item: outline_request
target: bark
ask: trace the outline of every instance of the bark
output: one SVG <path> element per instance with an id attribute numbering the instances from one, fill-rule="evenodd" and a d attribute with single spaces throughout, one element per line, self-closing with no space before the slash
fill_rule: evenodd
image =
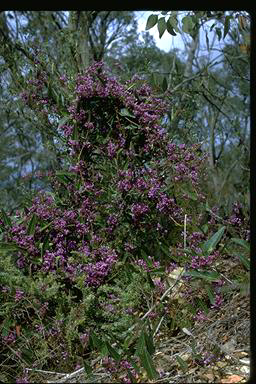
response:
<path id="1" fill-rule="evenodd" d="M 70 11 L 69 20 L 69 26 L 72 36 L 72 43 L 71 50 L 75 60 L 77 67 L 78 72 L 80 72 L 87 68 L 90 64 L 91 59 L 90 58 L 89 34 L 90 20 L 91 12 L 79 11 Z"/>

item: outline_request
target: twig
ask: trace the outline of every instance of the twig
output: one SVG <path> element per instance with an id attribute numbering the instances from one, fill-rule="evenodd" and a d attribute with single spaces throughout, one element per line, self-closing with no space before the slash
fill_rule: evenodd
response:
<path id="1" fill-rule="evenodd" d="M 67 373 L 62 373 L 50 371 L 40 370 L 42 369 L 30 368 L 25 368 L 26 371 L 31 371 L 44 373 L 49 374 L 61 375 L 65 376 L 66 374 Z"/>
<path id="2" fill-rule="evenodd" d="M 84 371 L 84 367 L 83 367 L 78 370 L 69 374 L 65 374 L 65 376 L 59 380 L 58 381 L 54 380 L 56 381 L 47 381 L 47 383 L 61 383 L 65 381 L 67 379 L 69 379 Z"/>
<path id="3" fill-rule="evenodd" d="M 153 339 L 154 338 L 159 330 L 161 325 L 164 318 L 164 317 L 163 315 L 159 322 L 155 331 L 153 335 Z"/>

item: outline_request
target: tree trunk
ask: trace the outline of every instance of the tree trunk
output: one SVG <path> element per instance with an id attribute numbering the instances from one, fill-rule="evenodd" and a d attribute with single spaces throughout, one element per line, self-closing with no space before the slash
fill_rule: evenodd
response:
<path id="1" fill-rule="evenodd" d="M 76 61 L 78 72 L 85 70 L 90 64 L 90 55 L 89 38 L 90 16 L 91 12 L 81 11 L 70 11 L 69 20 L 69 27 L 72 33 L 72 38 L 73 48 L 72 46 L 75 61 Z"/>

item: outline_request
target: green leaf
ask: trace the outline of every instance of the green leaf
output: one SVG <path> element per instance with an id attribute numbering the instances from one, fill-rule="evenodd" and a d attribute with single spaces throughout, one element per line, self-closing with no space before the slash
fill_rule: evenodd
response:
<path id="1" fill-rule="evenodd" d="M 152 380 L 158 377 L 158 374 L 153 364 L 153 361 L 149 353 L 145 347 L 142 352 L 139 356 L 142 364 L 146 371 L 149 379 Z"/>
<path id="2" fill-rule="evenodd" d="M 79 137 L 78 129 L 76 125 L 75 126 L 72 133 L 72 139 L 77 141 Z"/>
<path id="3" fill-rule="evenodd" d="M 56 173 L 56 177 L 65 184 L 69 183 L 67 182 L 71 182 L 73 181 L 72 177 L 74 177 L 74 174 L 70 172 L 62 171 L 57 171 Z"/>
<path id="4" fill-rule="evenodd" d="M 22 353 L 21 355 L 24 360 L 28 363 L 32 363 L 33 362 L 34 354 L 32 350 L 25 348 L 22 349 Z"/>
<path id="5" fill-rule="evenodd" d="M 23 248 L 15 244 L 0 242 L 0 250 L 5 251 L 13 251 L 22 250 Z"/>
<path id="6" fill-rule="evenodd" d="M 215 22 L 211 25 L 210 29 L 210 33 L 215 26 L 217 24 Z"/>
<path id="7" fill-rule="evenodd" d="M 56 175 L 66 176 L 68 178 L 72 177 L 75 175 L 71 172 L 65 171 L 56 171 Z"/>
<path id="8" fill-rule="evenodd" d="M 224 40 L 226 36 L 229 31 L 230 27 L 230 20 L 231 16 L 227 16 L 225 17 L 224 28 L 224 33 L 223 38 Z"/>
<path id="9" fill-rule="evenodd" d="M 7 227 L 10 227 L 12 224 L 11 220 L 2 208 L 1 211 L 1 216 L 4 223 Z"/>
<path id="10" fill-rule="evenodd" d="M 35 231 L 35 227 L 38 220 L 38 219 L 37 215 L 33 214 L 29 222 L 27 230 L 28 235 L 34 235 Z"/>
<path id="11" fill-rule="evenodd" d="M 102 347 L 102 343 L 103 344 L 101 340 L 94 334 L 96 333 L 91 332 L 90 335 L 90 340 L 95 348 L 100 351 L 101 351 Z"/>
<path id="12" fill-rule="evenodd" d="M 166 29 L 166 24 L 165 17 L 161 17 L 158 21 L 157 25 L 159 34 L 159 38 L 161 38 L 164 33 Z"/>
<path id="13" fill-rule="evenodd" d="M 89 375 L 92 373 L 92 369 L 90 365 L 87 363 L 85 362 L 87 361 L 83 360 L 83 364 L 85 372 Z"/>
<path id="14" fill-rule="evenodd" d="M 169 22 L 169 18 L 166 25 L 166 26 L 168 33 L 174 36 L 176 36 L 177 35 L 174 30 L 172 26 Z"/>
<path id="15" fill-rule="evenodd" d="M 109 344 L 110 343 L 106 341 L 106 345 L 109 353 L 112 358 L 113 356 L 114 360 L 119 361 L 121 357 L 120 356 L 118 352 Z"/>
<path id="16" fill-rule="evenodd" d="M 202 245 L 203 250 L 209 255 L 215 248 L 219 242 L 223 235 L 226 227 L 224 226 L 223 226 L 209 239 Z"/>
<path id="17" fill-rule="evenodd" d="M 148 282 L 151 287 L 151 288 L 155 289 L 155 285 L 151 278 L 150 274 L 151 273 L 147 272 L 147 278 Z"/>
<path id="18" fill-rule="evenodd" d="M 250 260 L 243 255 L 239 253 L 240 254 L 236 253 L 234 254 L 239 257 L 240 260 L 245 267 L 249 272 L 250 269 Z"/>
<path id="19" fill-rule="evenodd" d="M 154 355 L 153 354 L 155 351 L 155 349 L 153 341 L 153 336 L 151 332 L 147 333 L 148 332 L 144 332 L 144 338 L 146 343 L 147 349 L 150 355 Z"/>
<path id="20" fill-rule="evenodd" d="M 168 29 L 168 25 L 170 25 L 173 29 L 174 31 L 179 32 L 178 25 L 178 21 L 176 16 L 172 15 L 171 15 L 168 20 L 167 23 L 167 29 L 169 33 L 170 33 Z"/>
<path id="21" fill-rule="evenodd" d="M 177 356 L 176 355 L 176 359 L 181 367 L 181 368 L 183 371 L 187 371 L 188 367 L 188 365 L 181 357 Z"/>
<path id="22" fill-rule="evenodd" d="M 152 14 L 148 17 L 146 25 L 146 30 L 150 29 L 155 26 L 158 20 L 158 16 L 153 14 Z"/>
<path id="23" fill-rule="evenodd" d="M 50 226 L 53 222 L 51 222 L 45 225 L 45 226 L 41 228 L 40 232 L 42 232 Z"/>
<path id="24" fill-rule="evenodd" d="M 120 115 L 124 116 L 133 117 L 133 118 L 136 117 L 127 110 L 129 109 L 123 108 L 122 108 L 120 112 L 119 111 Z"/>
<path id="25" fill-rule="evenodd" d="M 142 331 L 137 341 L 136 346 L 136 350 L 135 355 L 141 355 L 146 348 L 146 344 L 144 332 Z"/>
<path id="26" fill-rule="evenodd" d="M 8 318 L 4 321 L 4 322 L 2 326 L 2 336 L 8 336 L 9 330 L 12 324 L 12 320 Z"/>
<path id="27" fill-rule="evenodd" d="M 149 267 L 153 267 L 153 265 L 152 261 L 145 252 L 145 251 L 141 249 L 141 255 Z"/>
<path id="28" fill-rule="evenodd" d="M 193 32 L 194 24 L 193 20 L 191 16 L 185 16 L 182 20 L 182 28 L 183 32 L 190 34 Z"/>
<path id="29" fill-rule="evenodd" d="M 63 117 L 59 122 L 58 127 L 59 128 L 64 125 L 66 124 L 70 117 L 68 116 Z M 64 100 L 63 103 L 64 105 Z"/>
<path id="30" fill-rule="evenodd" d="M 191 270 L 186 272 L 185 275 L 191 276 L 197 278 L 201 278 L 210 281 L 215 281 L 219 279 L 221 275 L 216 271 L 210 271 L 212 272 L 204 271 Z"/>
<path id="31" fill-rule="evenodd" d="M 229 240 L 243 247 L 248 251 L 250 251 L 250 247 L 249 243 L 245 240 L 238 238 L 231 238 L 231 240 Z"/>
<path id="32" fill-rule="evenodd" d="M 216 27 L 215 30 L 217 34 L 219 42 L 221 40 L 222 34 L 221 29 L 218 27 Z"/>
<path id="33" fill-rule="evenodd" d="M 166 77 L 164 76 L 162 84 L 162 89 L 164 93 L 166 91 L 168 87 L 168 83 Z"/>
<path id="34" fill-rule="evenodd" d="M 109 352 L 107 347 L 106 342 L 102 342 L 102 344 L 100 350 L 100 351 L 103 356 L 108 356 Z"/>
<path id="35" fill-rule="evenodd" d="M 206 284 L 206 288 L 211 305 L 212 304 L 214 304 L 215 300 L 214 293 L 211 287 L 207 285 Z"/>

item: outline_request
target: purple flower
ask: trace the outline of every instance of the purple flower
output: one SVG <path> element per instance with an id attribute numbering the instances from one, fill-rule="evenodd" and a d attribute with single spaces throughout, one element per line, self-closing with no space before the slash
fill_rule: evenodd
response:
<path id="1" fill-rule="evenodd" d="M 21 300 L 24 296 L 24 292 L 20 290 L 16 290 L 15 296 L 15 300 L 16 302 Z"/>
<path id="2" fill-rule="evenodd" d="M 29 380 L 27 375 L 25 375 L 16 379 L 16 384 L 25 384 L 29 383 Z"/>
<path id="3" fill-rule="evenodd" d="M 211 307 L 212 308 L 219 309 L 223 302 L 223 299 L 221 295 L 220 294 L 216 294 L 215 298 L 215 302 L 214 303 Z"/>
<path id="4" fill-rule="evenodd" d="M 200 322 L 209 320 L 209 319 L 200 309 L 194 317 L 195 320 Z"/>
<path id="5" fill-rule="evenodd" d="M 79 336 L 79 337 L 82 344 L 84 348 L 87 347 L 89 340 L 89 333 L 87 332 L 84 333 Z"/>
<path id="6" fill-rule="evenodd" d="M 108 143 L 107 148 L 108 156 L 112 159 L 116 154 L 116 152 L 118 148 L 119 147 L 110 140 Z"/>
<path id="7" fill-rule="evenodd" d="M 136 220 L 140 218 L 146 213 L 150 210 L 149 209 L 148 205 L 147 205 L 143 203 L 133 203 L 131 207 L 131 211 L 133 219 Z"/>
<path id="8" fill-rule="evenodd" d="M 16 339 L 16 335 L 15 332 L 9 332 L 7 336 L 3 336 L 2 338 L 4 343 L 8 344 L 12 344 Z"/>

